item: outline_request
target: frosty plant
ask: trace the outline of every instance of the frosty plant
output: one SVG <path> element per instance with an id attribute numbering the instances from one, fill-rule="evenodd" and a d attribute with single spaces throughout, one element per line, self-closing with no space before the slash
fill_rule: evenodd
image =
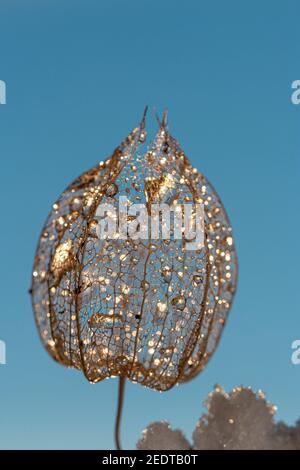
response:
<path id="1" fill-rule="evenodd" d="M 119 399 L 115 432 L 116 446 L 120 448 L 119 431 L 125 383 L 126 379 L 160 391 L 165 391 L 196 376 L 204 367 L 216 348 L 235 293 L 237 277 L 237 265 L 232 230 L 222 203 L 212 186 L 203 175 L 193 168 L 177 141 L 168 132 L 165 113 L 154 139 L 147 147 L 145 126 L 146 110 L 141 122 L 115 150 L 110 158 L 101 162 L 71 183 L 55 203 L 42 231 L 34 262 L 31 293 L 37 326 L 43 343 L 52 357 L 63 365 L 80 369 L 89 381 L 95 383 L 111 376 L 119 376 Z M 138 225 L 136 214 L 129 212 L 134 205 L 140 206 L 149 223 L 154 208 L 163 207 L 176 208 L 184 207 L 191 226 L 196 228 L 198 219 L 201 230 L 190 234 L 177 223 L 168 224 L 161 210 L 157 216 L 157 224 L 147 223 L 147 236 L 128 236 L 129 229 Z M 126 223 L 125 236 L 113 229 L 113 236 L 101 237 L 103 209 L 118 208 L 125 200 L 130 202 L 130 208 L 121 214 Z M 167 237 L 163 230 L 169 227 Z"/>
<path id="2" fill-rule="evenodd" d="M 206 413 L 200 417 L 192 436 L 192 442 L 188 441 L 181 430 L 172 430 L 171 426 L 165 421 L 152 423 L 145 429 L 141 438 L 137 444 L 137 449 L 150 450 L 231 450 L 300 450 L 300 420 L 296 422 L 295 426 L 288 426 L 282 422 L 274 423 L 274 417 L 277 407 L 266 401 L 263 391 L 254 392 L 250 387 L 237 387 L 227 394 L 222 387 L 218 385 L 209 395 L 205 403 Z"/>

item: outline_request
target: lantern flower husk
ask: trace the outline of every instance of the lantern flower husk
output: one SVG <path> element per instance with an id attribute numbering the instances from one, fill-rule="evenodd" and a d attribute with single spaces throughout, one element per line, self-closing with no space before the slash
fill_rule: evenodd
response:
<path id="1" fill-rule="evenodd" d="M 237 261 L 232 231 L 226 212 L 215 190 L 205 177 L 192 166 L 178 143 L 168 132 L 165 114 L 154 140 L 146 146 L 145 113 L 141 122 L 115 150 L 111 157 L 84 173 L 71 183 L 54 204 L 42 231 L 38 245 L 34 262 L 31 293 L 37 327 L 44 346 L 52 357 L 61 364 L 81 370 L 89 381 L 95 383 L 111 376 L 117 376 L 159 391 L 165 391 L 196 376 L 204 367 L 216 348 L 228 314 L 236 288 L 237 276 Z M 100 239 L 97 235 L 97 209 L 101 203 L 118 207 L 120 195 L 128 198 L 132 204 L 174 204 L 201 203 L 204 208 L 204 247 L 198 250 L 186 250 L 186 239 L 152 239 L 150 234 L 149 239 Z"/>

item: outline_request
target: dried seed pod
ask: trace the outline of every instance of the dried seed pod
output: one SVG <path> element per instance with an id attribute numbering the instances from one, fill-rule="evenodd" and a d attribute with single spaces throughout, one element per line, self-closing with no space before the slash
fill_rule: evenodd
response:
<path id="1" fill-rule="evenodd" d="M 123 141 L 110 158 L 83 174 L 66 189 L 54 205 L 42 232 L 34 262 L 32 286 L 32 299 L 37 324 L 42 340 L 52 357 L 61 363 L 82 370 L 89 381 L 96 382 L 113 375 L 118 375 L 158 390 L 166 390 L 195 376 L 204 366 L 216 347 L 228 313 L 236 287 L 237 265 L 231 228 L 224 208 L 216 192 L 204 176 L 193 168 L 177 142 L 169 133 L 164 119 L 153 142 L 144 150 L 146 135 L 144 117 L 141 124 Z M 148 215 L 152 215 L 152 207 L 163 204 L 177 208 L 184 204 L 202 204 L 204 208 L 204 247 L 192 250 L 187 249 L 188 238 L 177 238 L 176 228 L 171 229 L 169 237 L 165 236 L 164 229 L 168 228 L 168 222 L 163 222 L 160 235 L 150 225 L 142 238 L 122 237 L 117 233 L 111 238 L 98 237 L 99 220 L 97 216 L 99 205 L 120 209 L 121 197 L 128 198 L 130 207 L 135 204 L 144 205 Z M 127 212 L 128 232 L 138 225 L 134 214 Z"/>

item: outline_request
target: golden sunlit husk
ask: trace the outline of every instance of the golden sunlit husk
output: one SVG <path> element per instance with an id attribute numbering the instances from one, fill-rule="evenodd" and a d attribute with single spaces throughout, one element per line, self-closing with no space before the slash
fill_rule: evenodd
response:
<path id="1" fill-rule="evenodd" d="M 122 376 L 148 387 L 163 391 L 178 383 L 187 381 L 201 371 L 216 347 L 226 320 L 236 288 L 237 274 L 237 263 L 232 232 L 225 210 L 216 192 L 204 176 L 193 168 L 177 142 L 172 138 L 163 122 L 154 141 L 142 152 L 146 134 L 144 118 L 140 125 L 123 141 L 110 158 L 83 174 L 66 189 L 54 205 L 41 234 L 34 263 L 32 282 L 32 298 L 36 321 L 41 338 L 50 355 L 62 364 L 82 370 L 89 381 L 96 382 L 111 376 Z M 148 205 L 153 202 L 171 204 L 202 203 L 205 210 L 205 247 L 196 251 L 187 251 L 185 240 L 163 239 L 136 240 L 128 239 L 100 240 L 96 235 L 97 221 L 95 216 L 99 204 L 108 203 L 117 206 L 120 196 L 125 196 L 133 203 Z"/>

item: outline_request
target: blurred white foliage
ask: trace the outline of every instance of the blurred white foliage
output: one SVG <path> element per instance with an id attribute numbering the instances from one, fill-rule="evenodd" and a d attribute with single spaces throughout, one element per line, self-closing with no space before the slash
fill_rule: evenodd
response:
<path id="1" fill-rule="evenodd" d="M 189 449 L 202 450 L 206 449 L 227 450 L 249 449 L 253 450 L 264 449 L 300 449 L 300 420 L 293 426 L 288 426 L 283 423 L 275 424 L 273 417 L 277 408 L 266 401 L 263 392 L 256 393 L 249 387 L 237 387 L 227 394 L 222 387 L 217 385 L 214 391 L 210 393 L 206 402 L 207 413 L 200 418 L 193 434 L 193 443 L 189 444 L 182 431 L 172 429 L 166 421 L 151 423 L 143 432 L 142 438 L 137 443 L 137 449 L 154 450 L 184 450 Z"/>
<path id="2" fill-rule="evenodd" d="M 194 449 L 231 449 L 235 450 L 240 449 L 261 449 L 270 448 L 270 441 L 274 425 L 273 422 L 273 414 L 277 411 L 275 407 L 267 403 L 262 392 L 257 394 L 249 388 L 238 387 L 228 394 L 220 386 L 216 386 L 214 392 L 209 395 L 206 404 L 208 413 L 201 417 L 193 434 L 193 445 Z"/>
<path id="3" fill-rule="evenodd" d="M 138 441 L 137 445 L 137 449 L 142 450 L 186 450 L 190 449 L 190 444 L 186 439 L 183 433 L 179 430 L 172 430 L 170 426 L 167 422 L 164 421 L 160 422 L 156 422 L 149 425 L 143 432 L 142 438 Z"/>

